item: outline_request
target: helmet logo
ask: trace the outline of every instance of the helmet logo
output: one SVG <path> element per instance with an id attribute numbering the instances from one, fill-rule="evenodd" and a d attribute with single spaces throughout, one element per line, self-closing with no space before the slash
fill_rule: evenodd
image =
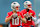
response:
<path id="1" fill-rule="evenodd" d="M 16 4 L 15 2 L 14 4 Z"/>

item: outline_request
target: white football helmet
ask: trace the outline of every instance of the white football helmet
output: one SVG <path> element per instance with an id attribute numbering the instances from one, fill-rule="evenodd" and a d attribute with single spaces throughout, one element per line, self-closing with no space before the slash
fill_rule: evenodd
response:
<path id="1" fill-rule="evenodd" d="M 20 5 L 18 2 L 13 2 L 11 5 L 11 9 L 16 10 L 15 8 L 18 7 L 19 9 Z M 18 9 L 17 11 L 19 11 Z"/>
<path id="2" fill-rule="evenodd" d="M 25 1 L 24 4 L 24 8 L 29 8 L 28 5 L 32 5 L 33 4 L 29 1 Z"/>
<path id="3" fill-rule="evenodd" d="M 40 13 L 37 15 L 40 16 Z"/>

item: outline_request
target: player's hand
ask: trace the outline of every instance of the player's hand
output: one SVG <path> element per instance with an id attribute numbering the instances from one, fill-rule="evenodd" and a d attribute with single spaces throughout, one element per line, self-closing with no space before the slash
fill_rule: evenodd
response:
<path id="1" fill-rule="evenodd" d="M 28 15 L 25 14 L 24 17 L 28 19 Z"/>
<path id="2" fill-rule="evenodd" d="M 9 17 L 13 18 L 14 16 L 14 14 L 13 14 Z"/>
<path id="3" fill-rule="evenodd" d="M 21 19 L 21 16 L 19 16 L 17 17 Z"/>
<path id="4" fill-rule="evenodd" d="M 12 16 L 13 18 L 17 18 L 18 16 L 18 14 L 17 13 L 13 13 Z"/>

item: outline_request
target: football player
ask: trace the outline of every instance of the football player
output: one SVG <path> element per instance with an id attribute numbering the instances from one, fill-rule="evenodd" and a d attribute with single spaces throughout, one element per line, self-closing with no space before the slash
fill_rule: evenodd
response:
<path id="1" fill-rule="evenodd" d="M 35 13 L 32 9 L 32 3 L 29 1 L 25 1 L 24 4 L 24 8 L 25 8 L 27 9 L 23 9 L 21 12 L 24 16 L 26 20 L 26 23 L 22 23 L 23 27 L 30 27 L 35 26 L 35 24 L 33 20 L 32 21 L 32 16 L 35 17 Z"/>
<path id="2" fill-rule="evenodd" d="M 19 11 L 20 4 L 17 2 L 13 2 L 11 5 L 11 7 L 12 11 L 10 12 L 8 12 L 8 16 L 6 16 L 5 22 L 11 21 L 10 22 L 10 27 L 17 27 L 21 25 L 21 22 L 20 17 L 21 13 Z M 24 18 L 23 20 L 25 20 Z M 23 18 L 23 17 L 22 16 L 22 18 Z"/>

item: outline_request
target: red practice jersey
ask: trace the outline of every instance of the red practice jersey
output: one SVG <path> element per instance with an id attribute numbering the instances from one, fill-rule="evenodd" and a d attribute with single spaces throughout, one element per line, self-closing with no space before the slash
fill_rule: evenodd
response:
<path id="1" fill-rule="evenodd" d="M 10 27 L 16 27 L 21 25 L 21 20 L 18 18 L 14 19 L 13 17 L 10 21 Z M 8 16 L 6 16 L 6 18 L 10 17 L 13 13 L 12 11 L 10 12 L 8 12 Z M 17 12 L 17 13 L 19 17 L 20 12 Z"/>
<path id="2" fill-rule="evenodd" d="M 33 20 L 31 19 L 32 20 L 27 20 L 27 23 L 23 23 L 21 24 L 25 27 L 30 27 L 32 24 L 34 27 L 35 24 Z M 32 13 L 33 18 L 35 14 L 35 12 L 33 10 L 29 10 L 28 13 Z M 21 12 L 23 15 L 27 13 L 26 9 L 23 9 Z"/>

